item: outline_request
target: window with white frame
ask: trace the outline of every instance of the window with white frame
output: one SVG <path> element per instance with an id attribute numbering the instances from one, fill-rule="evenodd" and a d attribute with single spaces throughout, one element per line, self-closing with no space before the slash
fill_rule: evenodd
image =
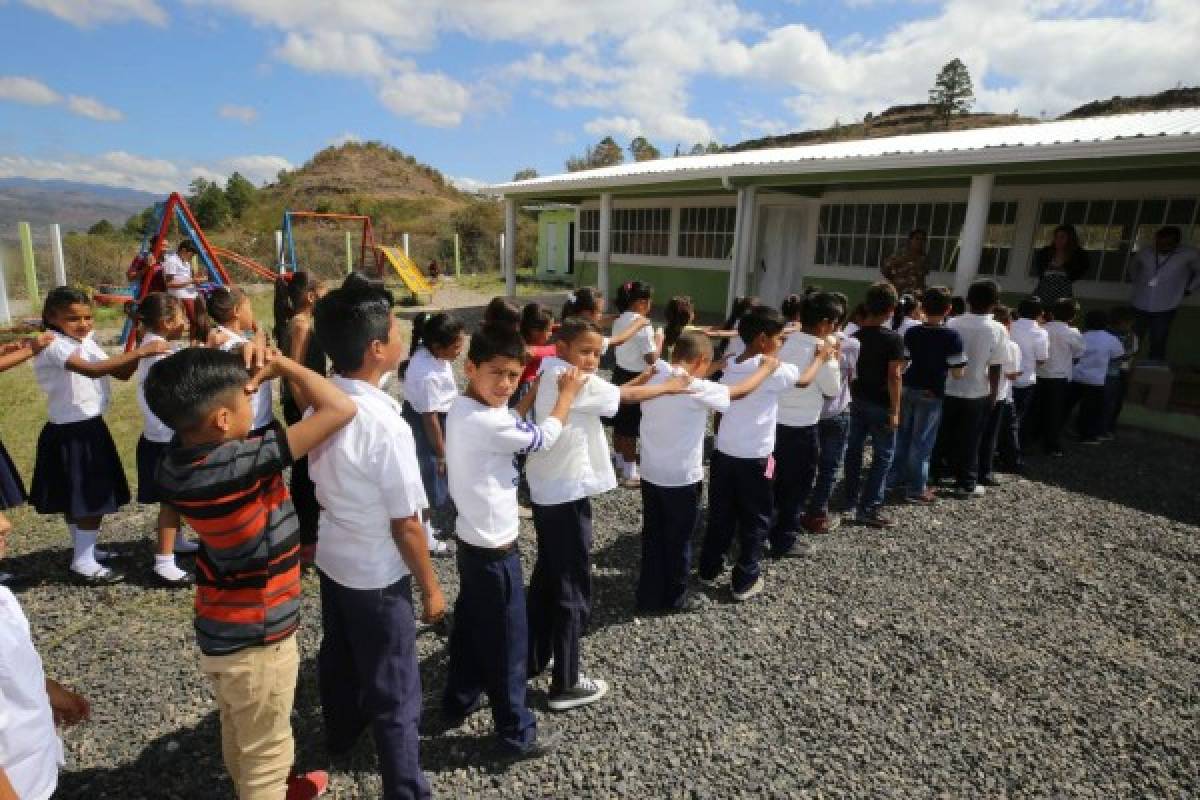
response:
<path id="1" fill-rule="evenodd" d="M 599 252 L 599 210 L 580 210 L 579 215 L 579 252 L 594 253 Z"/>
<path id="2" fill-rule="evenodd" d="M 616 254 L 664 256 L 669 254 L 671 209 L 667 208 L 638 208 L 634 209 L 616 209 L 612 211 L 611 228 L 611 253 Z"/>
<path id="3" fill-rule="evenodd" d="M 926 263 L 930 271 L 953 272 L 957 263 L 959 240 L 966 213 L 966 204 L 959 202 L 934 203 L 852 203 L 822 205 L 819 215 L 815 262 L 820 265 L 857 267 L 877 270 L 890 255 L 906 252 L 908 233 L 917 229 L 925 231 L 927 236 Z M 1008 255 L 1013 242 L 1016 202 L 992 202 L 990 206 L 984 254 L 986 274 L 1002 275 L 1007 271 Z"/>
<path id="4" fill-rule="evenodd" d="M 733 244 L 736 221 L 736 209 L 731 206 L 719 207 L 681 208 L 680 213 L 679 248 L 678 255 L 684 258 L 717 259 L 727 259 L 732 257 Z"/>
<path id="5" fill-rule="evenodd" d="M 1065 224 L 1074 226 L 1089 260 L 1089 269 L 1082 280 L 1118 283 L 1128 280 L 1127 269 L 1130 254 L 1141 246 L 1151 246 L 1156 230 L 1165 225 L 1175 225 L 1181 229 L 1184 241 L 1200 245 L 1200 196 L 1156 197 L 1126 199 L 1046 200 L 1041 203 L 1034 237 L 1033 252 L 1051 242 L 1055 228 Z M 1033 261 L 1031 257 L 1028 274 L 1033 275 Z"/>

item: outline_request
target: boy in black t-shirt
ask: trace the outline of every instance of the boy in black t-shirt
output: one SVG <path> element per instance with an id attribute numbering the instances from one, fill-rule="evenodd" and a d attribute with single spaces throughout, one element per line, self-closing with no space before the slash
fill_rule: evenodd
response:
<path id="1" fill-rule="evenodd" d="M 906 332 L 904 340 L 910 363 L 903 377 L 903 394 L 896 452 L 888 482 L 890 488 L 902 490 L 908 502 L 929 505 L 936 501 L 928 485 L 929 463 L 933 450 L 941 417 L 947 374 L 961 375 L 966 364 L 963 341 L 959 333 L 944 324 L 951 300 L 949 291 L 941 286 L 927 289 L 921 301 L 927 322 Z"/>
<path id="2" fill-rule="evenodd" d="M 855 520 L 861 524 L 877 528 L 889 527 L 892 523 L 879 512 L 884 498 L 885 481 L 893 460 L 900 414 L 902 374 L 905 362 L 904 343 L 900 336 L 882 325 L 891 320 L 897 301 L 896 291 L 888 282 L 879 282 L 868 288 L 864 300 L 867 316 L 859 330 L 853 334 L 861 342 L 855 378 L 851 385 L 852 404 L 845 465 L 846 502 L 856 509 Z M 861 476 L 864 446 L 869 435 L 872 443 L 873 460 L 864 485 Z"/>

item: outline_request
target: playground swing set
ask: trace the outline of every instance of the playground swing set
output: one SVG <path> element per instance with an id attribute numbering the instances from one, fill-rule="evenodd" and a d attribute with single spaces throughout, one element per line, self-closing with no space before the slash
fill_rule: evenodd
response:
<path id="1" fill-rule="evenodd" d="M 281 244 L 277 269 L 273 270 L 246 256 L 211 244 L 200 227 L 183 197 L 173 192 L 165 201 L 155 205 L 153 219 L 127 272 L 130 283 L 126 289 L 110 287 L 96 295 L 96 301 L 105 305 L 122 305 L 127 314 L 120 340 L 127 350 L 135 346 L 135 317 L 138 304 L 150 293 L 166 291 L 167 287 L 161 263 L 173 221 L 177 224 L 180 235 L 195 244 L 199 262 L 203 266 L 207 279 L 196 286 L 205 298 L 217 288 L 234 286 L 222 260 L 241 267 L 256 277 L 273 284 L 280 277 L 286 279 L 302 268 L 297 259 L 293 221 L 321 219 L 361 223 L 362 229 L 359 262 L 365 269 L 369 258 L 376 277 L 382 278 L 390 266 L 414 298 L 429 297 L 433 289 L 413 260 L 399 247 L 382 245 L 375 242 L 371 220 L 368 216 L 309 211 L 284 211 L 281 233 Z M 352 244 L 347 234 L 347 265 L 353 264 Z"/>

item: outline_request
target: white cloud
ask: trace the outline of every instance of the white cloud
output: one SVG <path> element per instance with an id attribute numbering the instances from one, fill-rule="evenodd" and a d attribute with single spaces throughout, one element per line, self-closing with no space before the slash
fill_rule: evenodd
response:
<path id="1" fill-rule="evenodd" d="M 396 115 L 433 127 L 454 127 L 460 124 L 470 105 L 471 95 L 467 88 L 453 79 L 441 73 L 423 73 L 414 71 L 398 73 L 384 80 L 379 91 L 379 100 Z"/>
<path id="2" fill-rule="evenodd" d="M 487 182 L 468 177 L 447 177 L 448 182 L 457 189 L 467 192 L 476 192 L 491 184 Z"/>
<path id="3" fill-rule="evenodd" d="M 210 163 L 184 163 L 134 154 L 124 151 L 111 151 L 96 156 L 70 155 L 54 159 L 35 158 L 21 155 L 0 154 L 0 177 L 24 177 L 38 179 L 60 179 L 165 193 L 184 190 L 193 178 L 202 177 L 222 183 L 236 170 L 255 183 L 273 180 L 280 169 L 292 169 L 290 162 L 280 156 L 258 155 L 235 156 Z"/>
<path id="4" fill-rule="evenodd" d="M 124 116 L 122 112 L 104 104 L 94 98 L 83 96 L 72 95 L 67 98 L 67 106 L 69 110 L 76 114 L 90 118 L 97 121 L 112 122 L 123 120 Z"/>
<path id="5" fill-rule="evenodd" d="M 218 117 L 225 119 L 229 119 L 238 121 L 248 125 L 256 121 L 259 115 L 258 111 L 254 107 L 234 104 L 224 104 L 218 110 Z"/>
<path id="6" fill-rule="evenodd" d="M 61 100 L 59 94 L 43 83 L 35 79 L 19 76 L 0 76 L 0 101 L 8 101 L 32 105 L 49 105 L 57 103 Z"/>
<path id="7" fill-rule="evenodd" d="M 351 33 L 334 30 L 317 30 L 310 33 L 289 32 L 282 45 L 275 50 L 275 55 L 286 63 L 308 72 L 377 77 L 385 75 L 400 66 L 400 61 L 387 53 L 382 43 L 372 35 L 364 33 Z"/>
<path id="8" fill-rule="evenodd" d="M 155 0 L 21 0 L 26 5 L 53 15 L 78 27 L 90 27 L 103 23 L 136 20 L 163 27 L 167 22 L 167 14 Z"/>

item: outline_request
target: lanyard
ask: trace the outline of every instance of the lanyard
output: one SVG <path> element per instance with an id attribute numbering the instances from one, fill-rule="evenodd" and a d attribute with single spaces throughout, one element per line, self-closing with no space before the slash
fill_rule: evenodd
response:
<path id="1" fill-rule="evenodd" d="M 1167 264 L 1176 252 L 1177 251 L 1173 250 L 1160 260 L 1160 254 L 1156 249 L 1155 254 L 1155 264 L 1154 277 L 1156 277 L 1163 266 Z"/>

